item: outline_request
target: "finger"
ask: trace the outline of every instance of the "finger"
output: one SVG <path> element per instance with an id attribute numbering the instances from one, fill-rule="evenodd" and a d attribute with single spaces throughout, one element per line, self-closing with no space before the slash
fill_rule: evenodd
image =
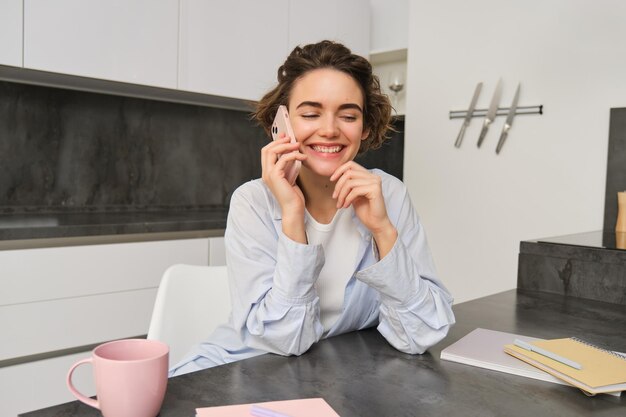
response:
<path id="1" fill-rule="evenodd" d="M 351 178 L 343 183 L 337 191 L 342 194 L 340 199 L 342 206 L 346 206 L 346 200 L 348 200 L 348 196 L 352 189 L 359 187 L 364 190 L 367 186 L 366 194 L 362 194 L 369 200 L 382 199 L 382 179 L 378 175 L 370 173 L 369 171 L 357 171 L 350 173 Z M 351 200 L 347 202 L 351 205 Z M 343 181 L 342 177 L 339 181 Z"/>
<path id="2" fill-rule="evenodd" d="M 351 179 L 343 183 L 339 190 L 334 190 L 337 194 L 337 207 L 345 206 L 346 198 L 353 190 L 358 189 L 363 189 L 369 187 L 375 187 L 375 185 L 371 179 L 365 178 L 358 178 L 356 179 Z"/>
<path id="3" fill-rule="evenodd" d="M 267 167 L 268 168 L 275 164 L 278 159 L 280 155 L 290 153 L 298 149 L 300 144 L 296 143 L 293 144 L 281 139 L 269 144 L 263 147 L 261 151 L 262 165 L 263 168 Z"/>
<path id="4" fill-rule="evenodd" d="M 352 188 L 345 198 L 341 207 L 346 208 L 353 204 L 355 200 L 361 198 L 365 199 L 369 201 L 371 200 L 372 192 L 374 191 L 372 186 L 369 184 L 367 185 L 359 186 Z"/>
<path id="5" fill-rule="evenodd" d="M 287 132 L 283 132 L 279 133 L 278 139 L 288 139 L 290 141 L 294 141 L 295 143 L 295 138 L 288 136 Z"/>
<path id="6" fill-rule="evenodd" d="M 292 143 L 286 138 L 281 138 L 283 139 L 278 139 L 269 143 L 262 148 L 262 152 L 280 154 L 285 153 L 298 148 L 299 144 L 298 142 Z"/>
<path id="7" fill-rule="evenodd" d="M 296 153 L 300 153 L 299 150 L 299 144 L 297 143 L 285 143 L 287 144 L 282 144 L 274 149 L 274 155 L 277 160 L 280 158 L 284 157 L 284 156 L 295 152 Z"/>
<path id="8" fill-rule="evenodd" d="M 291 151 L 293 152 L 286 153 L 281 155 L 279 159 L 275 162 L 275 166 L 280 169 L 284 169 L 285 165 L 296 160 L 303 161 L 307 158 L 307 156 L 297 151 Z"/>
<path id="9" fill-rule="evenodd" d="M 289 141 L 287 137 L 282 134 L 281 137 L 275 140 L 273 140 L 267 143 L 262 149 L 270 149 L 277 144 L 282 143 L 288 143 Z"/>
<path id="10" fill-rule="evenodd" d="M 348 181 L 351 177 L 351 173 L 350 171 L 346 171 L 337 179 L 333 179 L 332 175 L 330 179 L 332 181 L 337 180 L 334 189 L 332 196 L 332 198 L 338 198 L 339 195 L 341 191 L 344 187 L 347 180 Z"/>
<path id="11" fill-rule="evenodd" d="M 363 167 L 357 163 L 353 161 L 350 161 L 342 165 L 331 175 L 330 180 L 334 181 L 339 178 L 346 172 L 349 170 L 353 170 L 359 172 L 369 172 Z"/>
<path id="12" fill-rule="evenodd" d="M 268 145 L 262 149 L 262 153 L 261 157 L 262 163 L 262 168 L 265 172 L 269 172 L 277 162 L 279 154 L 276 151 L 276 145 L 272 146 Z"/>
<path id="13" fill-rule="evenodd" d="M 273 182 L 277 181 L 286 180 L 286 172 L 288 164 L 292 164 L 296 161 L 303 161 L 308 157 L 301 153 L 295 151 L 282 155 L 277 161 L 272 163 L 272 167 L 266 171 L 266 182 Z"/>
<path id="14" fill-rule="evenodd" d="M 262 147 L 261 152 L 261 156 L 262 168 L 268 168 L 277 160 L 275 148 L 282 142 L 283 143 L 287 142 L 281 139 L 277 139 L 279 140 L 269 142 L 269 143 Z"/>
<path id="15" fill-rule="evenodd" d="M 370 178 L 373 180 L 375 174 L 371 174 L 368 170 L 355 170 L 349 169 L 344 171 L 342 175 L 338 179 L 336 183 L 333 195 L 333 198 L 337 198 L 339 191 L 343 188 L 345 183 L 351 179 L 362 178 Z"/>

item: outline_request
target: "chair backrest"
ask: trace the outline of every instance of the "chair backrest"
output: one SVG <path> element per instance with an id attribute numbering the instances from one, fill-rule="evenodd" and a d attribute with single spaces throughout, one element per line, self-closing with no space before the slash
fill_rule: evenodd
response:
<path id="1" fill-rule="evenodd" d="M 166 270 L 161 280 L 157 294 L 147 338 L 163 341 L 170 346 L 170 367 L 175 364 L 187 354 L 194 345 L 207 338 L 216 327 L 227 322 L 231 310 L 231 306 L 226 266 L 201 266 L 178 264 L 170 267 Z"/>

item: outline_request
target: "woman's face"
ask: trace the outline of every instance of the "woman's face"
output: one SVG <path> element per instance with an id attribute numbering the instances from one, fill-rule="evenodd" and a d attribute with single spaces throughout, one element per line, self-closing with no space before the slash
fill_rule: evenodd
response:
<path id="1" fill-rule="evenodd" d="M 307 169 L 321 176 L 330 177 L 339 166 L 353 159 L 357 155 L 362 140 L 366 138 L 368 133 L 363 127 L 363 95 L 357 83 L 351 76 L 334 69 L 318 69 L 310 72 L 294 83 L 292 90 L 288 108 L 294 133 L 300 145 L 300 151 L 308 156 L 302 169 Z"/>

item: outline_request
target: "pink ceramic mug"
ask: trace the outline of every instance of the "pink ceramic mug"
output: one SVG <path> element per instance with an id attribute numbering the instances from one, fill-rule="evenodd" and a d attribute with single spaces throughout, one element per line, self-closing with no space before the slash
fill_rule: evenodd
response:
<path id="1" fill-rule="evenodd" d="M 168 363 L 169 349 L 167 345 L 156 340 L 136 339 L 126 339 L 106 343 L 99 346 L 94 349 L 91 357 L 79 361 L 72 366 L 67 375 L 67 384 L 69 389 L 76 398 L 84 403 L 101 411 L 104 417 L 154 417 L 159 413 L 165 393 L 168 379 Z M 95 381 L 97 399 L 88 398 L 76 390 L 72 383 L 72 374 L 79 365 L 92 362 Z"/>

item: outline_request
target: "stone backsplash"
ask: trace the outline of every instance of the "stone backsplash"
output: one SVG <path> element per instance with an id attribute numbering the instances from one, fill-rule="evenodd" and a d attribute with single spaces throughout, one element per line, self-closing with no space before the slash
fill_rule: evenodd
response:
<path id="1" fill-rule="evenodd" d="M 251 120 L 248 112 L 51 87 L 0 81 L 0 213 L 135 211 L 227 207 L 231 193 L 242 183 L 260 176 L 260 149 L 268 140 L 264 132 Z M 404 120 L 397 119 L 395 136 L 382 149 L 363 156 L 358 160 L 368 167 L 378 167 L 402 179 Z"/>

